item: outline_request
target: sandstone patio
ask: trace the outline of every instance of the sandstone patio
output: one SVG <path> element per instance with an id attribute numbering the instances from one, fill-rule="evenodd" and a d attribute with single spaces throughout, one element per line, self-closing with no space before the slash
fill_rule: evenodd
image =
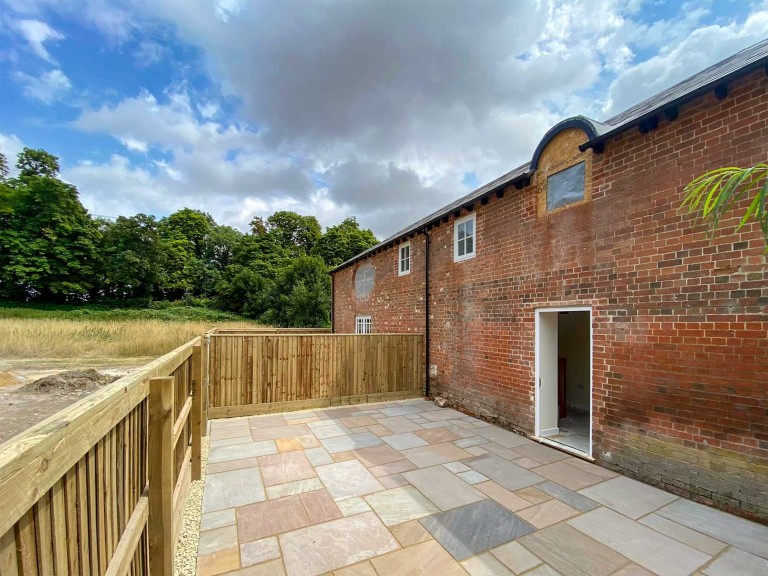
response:
<path id="1" fill-rule="evenodd" d="M 635 481 L 454 410 L 440 408 L 421 399 L 244 418 L 212 421 L 198 554 L 198 575 L 205 576 L 230 572 L 252 576 L 270 575 L 309 576 L 328 573 L 341 576 L 456 575 L 599 576 L 768 574 L 768 527 L 738 518 Z"/>

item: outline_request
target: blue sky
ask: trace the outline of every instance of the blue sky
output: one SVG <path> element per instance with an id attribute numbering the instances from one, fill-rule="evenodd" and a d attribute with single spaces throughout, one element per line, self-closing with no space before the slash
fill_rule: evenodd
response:
<path id="1" fill-rule="evenodd" d="M 719 60 L 768 36 L 768 1 L 673 2 L 630 0 L 471 2 L 453 0 L 393 1 L 297 0 L 251 2 L 243 0 L 0 0 L 0 150 L 12 160 L 22 146 L 45 149 L 61 157 L 63 178 L 79 186 L 82 201 L 93 214 L 113 216 L 144 212 L 161 216 L 185 206 L 206 210 L 220 222 L 246 229 L 251 217 L 285 209 L 316 215 L 325 226 L 352 215 L 381 238 L 527 160 L 543 133 L 558 120 L 578 113 L 602 120 Z"/>

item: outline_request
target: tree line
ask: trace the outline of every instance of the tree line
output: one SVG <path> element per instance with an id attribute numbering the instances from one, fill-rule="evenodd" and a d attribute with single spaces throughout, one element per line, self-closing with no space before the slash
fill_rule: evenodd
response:
<path id="1" fill-rule="evenodd" d="M 321 326 L 329 324 L 331 294 L 329 270 L 378 242 L 370 230 L 360 228 L 354 217 L 323 230 L 315 217 L 280 210 L 267 218 L 254 217 L 249 234 L 218 223 L 206 212 L 185 208 L 163 218 L 142 214 L 114 219 L 93 218 L 81 204 L 77 188 L 59 179 L 59 159 L 43 150 L 25 149 L 17 155 L 18 176 L 10 177 L 7 159 L 0 152 L 0 299 L 7 302 L 148 304 L 158 300 L 171 301 L 186 299 L 279 326 Z"/>

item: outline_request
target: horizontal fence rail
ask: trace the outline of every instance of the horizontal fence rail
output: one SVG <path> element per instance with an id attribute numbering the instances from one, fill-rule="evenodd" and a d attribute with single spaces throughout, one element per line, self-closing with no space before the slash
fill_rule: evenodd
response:
<path id="1" fill-rule="evenodd" d="M 75 575 L 82 576 L 171 575 L 174 547 L 180 524 L 180 516 L 191 479 L 199 478 L 202 406 L 200 337 L 188 343 L 63 410 L 0 446 L 0 576 Z"/>
<path id="2" fill-rule="evenodd" d="M 365 335 L 337 334 L 228 334 L 217 331 L 206 336 L 203 364 L 208 366 L 208 382 L 207 386 L 208 416 L 212 418 L 239 416 L 343 404 L 379 401 L 422 396 L 424 387 L 423 336 L 418 334 L 387 334 Z"/>

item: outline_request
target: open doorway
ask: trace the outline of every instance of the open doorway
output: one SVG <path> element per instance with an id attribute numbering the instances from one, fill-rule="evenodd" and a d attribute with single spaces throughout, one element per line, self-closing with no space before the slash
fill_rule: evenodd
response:
<path id="1" fill-rule="evenodd" d="M 536 435 L 587 455 L 591 455 L 591 308 L 558 308 L 536 310 Z"/>

